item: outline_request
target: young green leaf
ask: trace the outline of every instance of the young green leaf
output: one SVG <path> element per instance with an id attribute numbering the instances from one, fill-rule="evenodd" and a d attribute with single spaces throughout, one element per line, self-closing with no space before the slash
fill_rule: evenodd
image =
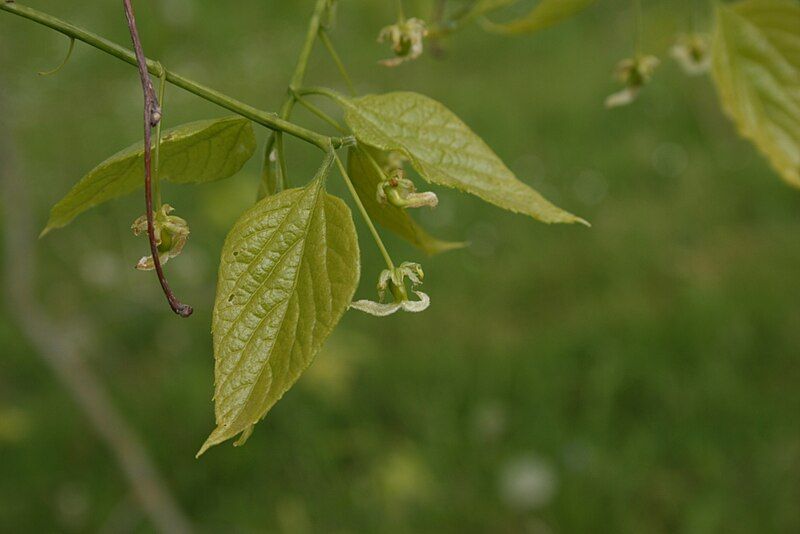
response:
<path id="1" fill-rule="evenodd" d="M 591 5 L 596 0 L 542 0 L 535 7 L 524 16 L 511 22 L 503 24 L 488 23 L 484 26 L 491 31 L 510 34 L 531 33 L 557 24 L 571 17 Z"/>
<path id="2" fill-rule="evenodd" d="M 244 163 L 251 158 L 255 150 L 256 143 L 251 121 L 237 116 L 188 123 L 169 130 L 163 133 L 159 171 L 160 179 L 182 184 L 210 182 L 230 177 L 240 170 Z M 106 201 L 132 193 L 143 186 L 143 143 L 139 142 L 104 161 L 85 176 L 52 208 L 49 220 L 41 235 L 68 224 L 79 214 Z"/>
<path id="3" fill-rule="evenodd" d="M 385 158 L 380 152 L 366 148 L 359 150 L 351 147 L 348 154 L 348 172 L 358 195 L 370 216 L 377 222 L 428 254 L 432 255 L 464 247 L 466 243 L 451 242 L 440 240 L 427 233 L 411 216 L 406 210 L 394 206 L 388 203 L 380 204 L 376 197 L 377 190 L 383 179 L 370 160 L 368 155 L 361 150 L 369 150 L 376 161 L 380 162 Z"/>
<path id="4" fill-rule="evenodd" d="M 242 433 L 239 444 L 243 442 L 256 424 L 297 380 L 307 368 L 351 302 L 359 280 L 359 249 L 351 213 L 343 201 L 325 193 L 324 182 L 332 161 L 329 156 L 314 180 L 305 188 L 287 190 L 265 198 L 243 214 L 229 233 L 223 248 L 212 324 L 215 360 L 215 400 L 216 428 L 199 451 L 198 456 L 211 447 Z"/>
<path id="5" fill-rule="evenodd" d="M 438 102 L 420 94 L 408 92 L 396 92 L 380 95 L 370 95 L 353 99 L 337 96 L 345 111 L 345 119 L 359 141 L 382 150 L 400 152 L 409 158 L 412 164 L 422 177 L 433 183 L 466 191 L 504 209 L 525 214 L 546 223 L 586 223 L 581 219 L 557 207 L 519 180 L 481 138 L 448 109 Z"/>
<path id="6" fill-rule="evenodd" d="M 724 109 L 736 124 L 741 135 L 754 143 L 786 181 L 796 187 L 800 187 L 800 3 L 792 0 L 750 0 L 731 5 L 717 4 L 717 26 L 713 46 L 713 74 Z"/>

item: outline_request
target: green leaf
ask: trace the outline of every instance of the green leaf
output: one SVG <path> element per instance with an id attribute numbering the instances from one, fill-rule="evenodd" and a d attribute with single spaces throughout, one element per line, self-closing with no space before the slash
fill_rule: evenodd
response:
<path id="1" fill-rule="evenodd" d="M 723 107 L 736 124 L 741 135 L 754 143 L 786 181 L 796 187 L 800 187 L 800 3 L 790 0 L 749 0 L 734 5 L 717 5 L 717 26 L 713 46 L 713 74 Z"/>
<path id="2" fill-rule="evenodd" d="M 525 33 L 531 33 L 555 25 L 571 17 L 591 5 L 596 0 L 543 0 L 524 16 L 511 22 L 503 24 L 488 23 L 486 29 L 500 33 L 514 34 Z"/>
<path id="3" fill-rule="evenodd" d="M 306 188 L 287 190 L 265 198 L 243 214 L 229 233 L 223 248 L 212 324 L 215 361 L 215 410 L 217 426 L 200 450 L 198 456 L 213 446 L 242 433 L 239 445 L 247 438 L 255 425 L 297 380 L 307 368 L 351 302 L 359 280 L 359 249 L 351 213 L 343 201 L 325 193 L 324 182 L 332 162 L 330 155 L 316 177 Z"/>
<path id="4" fill-rule="evenodd" d="M 252 157 L 256 147 L 256 143 L 252 125 L 249 120 L 236 116 L 225 118 L 188 123 L 166 131 L 162 136 L 161 157 L 159 173 L 160 179 L 181 184 L 210 182 L 230 177 L 240 170 L 244 163 Z M 41 235 L 66 225 L 83 212 L 102 203 L 131 193 L 142 187 L 144 182 L 144 147 L 142 141 L 103 161 L 84 177 L 52 208 L 49 220 Z"/>
<path id="5" fill-rule="evenodd" d="M 377 199 L 377 189 L 383 178 L 364 151 L 370 150 L 372 157 L 380 163 L 385 158 L 383 154 L 365 147 L 360 150 L 351 147 L 348 156 L 348 172 L 358 195 L 370 216 L 380 224 L 422 250 L 427 254 L 432 255 L 464 247 L 466 243 L 451 242 L 440 240 L 427 233 L 411 216 L 407 211 L 389 204 L 380 204 Z"/>
<path id="6" fill-rule="evenodd" d="M 555 206 L 531 188 L 519 181 L 494 152 L 466 125 L 455 115 L 440 103 L 420 94 L 408 92 L 397 92 L 381 95 L 368 95 L 360 98 L 348 99 L 340 95 L 335 96 L 345 109 L 345 119 L 359 141 L 384 151 L 397 151 L 407 156 L 418 173 L 427 180 L 433 183 L 466 191 L 504 209 L 525 214 L 546 223 L 586 223 L 581 219 Z"/>

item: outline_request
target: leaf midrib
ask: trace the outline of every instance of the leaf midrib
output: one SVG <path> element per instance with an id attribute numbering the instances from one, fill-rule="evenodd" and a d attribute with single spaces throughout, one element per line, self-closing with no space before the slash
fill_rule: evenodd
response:
<path id="1" fill-rule="evenodd" d="M 311 213 L 308 219 L 308 223 L 302 237 L 302 249 L 300 252 L 300 262 L 293 278 L 293 282 L 292 287 L 289 293 L 289 297 L 286 302 L 290 301 L 296 291 L 300 270 L 305 258 L 305 248 L 308 236 L 308 231 L 318 208 L 318 201 L 320 193 L 323 188 L 321 183 L 315 185 L 314 199 L 312 205 Z M 253 384 L 255 386 L 260 381 L 264 371 L 270 363 L 275 344 L 267 357 L 264 364 L 257 374 Z M 256 387 L 251 387 L 246 396 L 241 408 L 235 416 L 235 420 L 239 418 L 243 412 L 243 407 L 248 405 Z M 278 323 L 276 331 L 277 332 L 275 340 L 277 341 L 284 324 L 288 307 L 286 306 Z M 263 283 L 256 292 L 252 293 L 255 295 L 263 285 Z M 245 355 L 243 349 L 241 361 Z M 299 206 L 300 202 L 295 205 Z M 254 328 L 254 333 L 257 331 Z M 231 332 L 229 331 L 226 336 Z"/>

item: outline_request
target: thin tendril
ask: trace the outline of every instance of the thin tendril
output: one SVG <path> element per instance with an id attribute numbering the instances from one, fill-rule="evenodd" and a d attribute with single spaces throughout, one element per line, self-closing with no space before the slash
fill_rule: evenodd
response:
<path id="1" fill-rule="evenodd" d="M 55 74 L 59 72 L 67 63 L 71 57 L 75 47 L 76 41 L 75 37 L 70 37 L 70 41 L 67 53 L 63 60 L 58 66 L 51 70 L 47 71 L 42 71 L 38 72 L 38 76 L 50 76 Z"/>
<path id="2" fill-rule="evenodd" d="M 166 81 L 166 71 L 160 63 L 158 65 L 161 69 L 159 90 L 158 95 L 162 116 L 157 125 L 155 131 L 155 144 L 153 156 L 153 177 L 152 175 L 154 204 L 159 210 L 162 204 L 161 194 L 159 165 L 160 161 L 160 152 L 162 139 L 163 112 L 165 99 Z"/>

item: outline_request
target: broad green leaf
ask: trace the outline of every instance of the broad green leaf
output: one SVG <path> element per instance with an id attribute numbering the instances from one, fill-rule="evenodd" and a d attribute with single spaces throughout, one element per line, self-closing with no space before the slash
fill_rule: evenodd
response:
<path id="1" fill-rule="evenodd" d="M 433 183 L 466 191 L 504 209 L 529 215 L 545 223 L 586 223 L 581 219 L 557 207 L 519 180 L 490 148 L 458 117 L 437 101 L 416 93 L 396 92 L 382 95 L 370 95 L 353 99 L 337 96 L 345 111 L 345 119 L 359 141 L 384 151 L 396 151 L 405 154 L 422 177 Z"/>
<path id="2" fill-rule="evenodd" d="M 749 0 L 731 5 L 719 4 L 717 8 L 717 26 L 713 46 L 713 74 L 724 109 L 736 124 L 742 136 L 752 141 L 787 182 L 796 187 L 800 187 L 800 3 L 792 0 Z"/>
<path id="3" fill-rule="evenodd" d="M 160 179 L 181 184 L 210 182 L 230 177 L 240 170 L 244 163 L 251 158 L 255 150 L 256 143 L 252 125 L 249 120 L 236 116 L 219 119 L 193 122 L 165 131 L 162 137 L 161 158 L 159 173 Z M 52 208 L 49 220 L 41 235 L 66 225 L 83 212 L 104 202 L 132 193 L 143 186 L 144 172 L 143 142 L 139 142 L 104 161 L 86 175 Z"/>
<path id="4" fill-rule="evenodd" d="M 419 248 L 427 254 L 432 255 L 463 247 L 465 243 L 450 242 L 437 239 L 426 232 L 411 216 L 407 211 L 389 204 L 380 204 L 377 199 L 377 188 L 383 179 L 367 155 L 361 150 L 371 150 L 367 148 L 360 150 L 352 148 L 349 152 L 348 165 L 348 172 L 361 201 L 371 217 L 377 222 Z M 376 151 L 371 151 L 377 162 L 383 159 L 382 154 Z"/>
<path id="5" fill-rule="evenodd" d="M 343 202 L 325 192 L 324 182 L 331 165 L 330 155 L 315 179 L 305 188 L 287 190 L 265 198 L 243 214 L 228 234 L 223 248 L 212 323 L 215 364 L 215 410 L 217 426 L 200 450 L 198 456 L 209 448 L 242 433 L 239 445 L 248 437 L 252 429 L 305 371 L 351 302 L 359 280 L 359 249 L 351 213 Z"/>
<path id="6" fill-rule="evenodd" d="M 596 0 L 541 0 L 533 9 L 524 16 L 511 22 L 503 24 L 490 23 L 486 25 L 487 29 L 495 32 L 512 34 L 525 33 L 531 33 L 555 25 L 571 17 L 591 5 Z"/>

